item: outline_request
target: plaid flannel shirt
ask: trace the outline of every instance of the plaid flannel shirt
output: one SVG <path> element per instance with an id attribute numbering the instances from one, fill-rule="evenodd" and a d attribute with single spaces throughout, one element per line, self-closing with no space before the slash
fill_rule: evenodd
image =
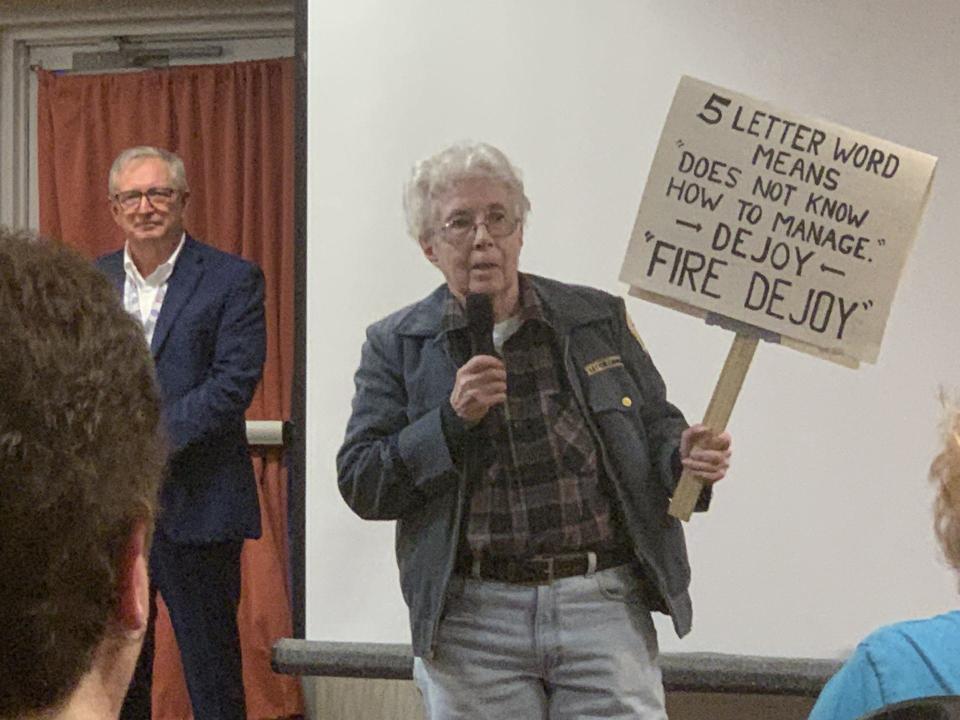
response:
<path id="1" fill-rule="evenodd" d="M 490 412 L 478 432 L 486 432 L 489 442 L 483 443 L 479 456 L 484 467 L 480 482 L 471 488 L 465 538 L 471 554 L 515 558 L 601 548 L 615 544 L 615 529 L 610 503 L 602 485 L 596 445 L 562 371 L 555 333 L 547 320 L 533 286 L 520 277 L 520 327 L 503 343 L 503 358 L 507 368 L 507 401 L 501 408 Z M 444 329 L 450 331 L 451 345 L 466 357 L 465 338 L 466 317 L 459 303 L 450 295 L 444 309 Z"/>

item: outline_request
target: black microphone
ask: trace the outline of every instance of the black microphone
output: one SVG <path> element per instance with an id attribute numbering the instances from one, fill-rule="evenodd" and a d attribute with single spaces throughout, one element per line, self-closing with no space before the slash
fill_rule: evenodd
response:
<path id="1" fill-rule="evenodd" d="M 492 335 L 494 324 L 494 315 L 491 295 L 476 293 L 466 295 L 465 309 L 467 321 L 467 330 L 470 342 L 471 356 L 482 355 L 497 356 Z M 495 425 L 502 421 L 502 410 L 498 407 L 492 407 L 480 422 L 488 434 L 494 432 Z M 506 467 L 510 466 L 509 458 L 501 457 L 501 461 Z"/>
<path id="2" fill-rule="evenodd" d="M 478 293 L 471 293 L 466 296 L 465 308 L 467 321 L 467 328 L 471 350 L 471 356 L 478 355 L 496 355 L 492 334 L 494 325 L 494 317 L 492 301 L 490 295 Z"/>

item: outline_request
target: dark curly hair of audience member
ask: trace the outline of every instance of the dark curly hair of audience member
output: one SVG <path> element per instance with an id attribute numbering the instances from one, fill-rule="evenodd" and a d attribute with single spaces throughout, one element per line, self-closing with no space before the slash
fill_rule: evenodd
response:
<path id="1" fill-rule="evenodd" d="M 90 667 L 99 641 L 117 631 L 110 621 L 118 600 L 118 568 L 124 546 L 137 522 L 152 528 L 164 458 L 160 408 L 151 359 L 140 326 L 125 312 L 111 283 L 79 255 L 61 245 L 0 227 L 0 538 L 0 717 L 34 713 L 63 702 Z"/>

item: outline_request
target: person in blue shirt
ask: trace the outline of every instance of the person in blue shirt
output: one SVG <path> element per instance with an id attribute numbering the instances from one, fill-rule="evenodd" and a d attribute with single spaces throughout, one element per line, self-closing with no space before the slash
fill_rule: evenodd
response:
<path id="1" fill-rule="evenodd" d="M 901 622 L 877 629 L 862 641 L 851 656 L 823 689 L 808 720 L 853 720 L 886 705 L 916 698 L 960 694 L 960 609 L 928 618 Z M 938 541 L 949 565 L 960 572 L 960 411 L 952 410 L 948 419 L 943 448 L 931 464 L 930 479 L 938 487 L 934 510 L 934 525 Z"/>

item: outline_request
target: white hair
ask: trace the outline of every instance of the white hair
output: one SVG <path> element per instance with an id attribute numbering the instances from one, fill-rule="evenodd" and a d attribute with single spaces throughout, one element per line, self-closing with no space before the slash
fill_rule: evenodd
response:
<path id="1" fill-rule="evenodd" d="M 177 155 L 164 149 L 151 146 L 137 146 L 122 151 L 113 162 L 108 177 L 108 191 L 111 196 L 117 192 L 116 182 L 119 175 L 126 166 L 133 161 L 145 158 L 156 158 L 164 161 L 168 165 L 172 185 L 174 189 L 184 192 L 189 192 L 183 160 Z"/>
<path id="2" fill-rule="evenodd" d="M 515 205 L 513 210 L 523 224 L 532 205 L 524 192 L 523 184 L 519 170 L 512 165 L 504 153 L 489 144 L 465 141 L 451 146 L 415 164 L 404 189 L 404 207 L 408 232 L 415 239 L 424 241 L 432 234 L 435 217 L 434 201 L 458 182 L 469 179 L 485 178 L 504 183 Z"/>

